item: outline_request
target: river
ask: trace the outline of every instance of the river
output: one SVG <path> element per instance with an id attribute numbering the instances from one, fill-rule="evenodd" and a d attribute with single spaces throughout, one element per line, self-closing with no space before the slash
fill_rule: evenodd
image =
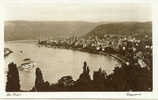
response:
<path id="1" fill-rule="evenodd" d="M 25 41 L 27 42 L 7 42 L 5 43 L 5 47 L 10 49 L 14 52 L 5 58 L 5 62 L 6 70 L 7 72 L 7 65 L 11 62 L 13 62 L 17 64 L 17 66 L 20 66 L 23 61 L 23 59 L 28 58 L 29 58 L 35 62 L 36 63 L 36 67 L 39 67 L 41 70 L 45 81 L 49 81 L 51 83 L 56 83 L 62 76 L 71 75 L 75 81 L 76 80 L 77 80 L 82 72 L 83 62 L 86 61 L 89 67 L 91 78 L 94 70 L 95 71 L 99 69 L 100 67 L 106 71 L 108 75 L 109 74 L 112 73 L 113 70 L 115 66 L 119 65 L 118 61 L 114 58 L 110 56 L 106 56 L 94 54 L 78 51 L 70 50 L 66 49 L 52 48 L 42 47 L 38 47 L 35 42 L 29 42 Z M 34 86 L 35 80 L 35 68 L 29 72 L 21 71 L 19 69 L 20 82 L 22 91 L 23 90 L 30 90 Z M 20 52 L 22 49 L 23 53 Z"/>

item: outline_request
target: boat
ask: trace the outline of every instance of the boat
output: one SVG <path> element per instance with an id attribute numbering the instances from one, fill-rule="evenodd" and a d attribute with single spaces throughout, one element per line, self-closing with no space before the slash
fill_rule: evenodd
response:
<path id="1" fill-rule="evenodd" d="M 30 58 L 26 58 L 22 61 L 31 61 L 31 59 Z"/>
<path id="2" fill-rule="evenodd" d="M 23 60 L 23 62 L 19 67 L 20 70 L 23 71 L 30 71 L 35 67 L 36 63 L 32 61 L 30 60 L 32 59 L 27 58 Z"/>
<path id="3" fill-rule="evenodd" d="M 22 49 L 21 51 L 20 49 L 20 53 L 23 53 Z"/>

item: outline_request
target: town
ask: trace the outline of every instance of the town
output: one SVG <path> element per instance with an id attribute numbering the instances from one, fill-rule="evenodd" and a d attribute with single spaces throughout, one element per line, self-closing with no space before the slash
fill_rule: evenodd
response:
<path id="1" fill-rule="evenodd" d="M 139 38 L 136 36 L 125 36 L 119 35 L 121 36 L 113 35 L 103 35 L 105 36 L 100 38 L 96 36 L 90 36 L 87 38 L 83 37 L 79 38 L 78 36 L 74 36 L 61 40 L 46 40 L 40 41 L 40 39 L 38 44 L 44 46 L 48 47 L 61 48 L 78 50 L 91 53 L 100 54 L 108 54 L 113 56 L 117 58 L 128 65 L 129 65 L 129 61 L 133 59 L 134 60 L 143 68 L 143 67 L 147 67 L 150 70 L 152 70 L 152 40 L 151 36 L 145 35 L 144 36 L 144 37 Z"/>

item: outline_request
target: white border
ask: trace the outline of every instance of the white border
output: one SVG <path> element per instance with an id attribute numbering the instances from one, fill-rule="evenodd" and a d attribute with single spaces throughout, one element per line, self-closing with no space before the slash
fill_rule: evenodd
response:
<path id="1" fill-rule="evenodd" d="M 142 98 L 140 99 L 147 98 L 145 99 L 154 98 L 158 98 L 158 78 L 155 76 L 158 76 L 158 60 L 157 62 L 158 54 L 158 15 L 157 11 L 158 5 L 157 7 L 158 3 L 157 4 L 156 0 L 119 0 L 79 0 L 81 1 L 75 0 L 48 0 L 46 1 L 51 3 L 60 2 L 66 2 L 64 3 L 71 2 L 82 2 L 95 3 L 99 2 L 108 3 L 152 3 L 152 7 L 153 25 L 153 63 L 153 92 L 39 92 L 19 92 L 11 93 L 10 91 L 11 96 L 7 96 L 8 93 L 6 93 L 4 87 L 5 87 L 4 78 L 4 69 L 3 71 L 4 65 L 3 51 L 4 45 L 4 30 L 3 26 L 4 26 L 3 22 L 5 13 L 4 10 L 5 5 L 9 3 L 13 3 L 17 2 L 22 3 L 27 3 L 26 0 L 11 0 L 10 2 L 8 1 L 3 2 L 0 6 L 0 66 L 0 98 Z M 35 3 L 44 3 L 44 0 L 33 0 L 31 1 Z M 130 96 L 127 94 L 132 94 L 136 96 Z M 31 0 L 28 0 L 29 3 Z"/>

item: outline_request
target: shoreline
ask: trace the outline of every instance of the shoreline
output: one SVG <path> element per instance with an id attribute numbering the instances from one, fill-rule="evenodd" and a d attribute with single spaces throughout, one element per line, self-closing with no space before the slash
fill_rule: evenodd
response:
<path id="1" fill-rule="evenodd" d="M 122 64 L 126 64 L 126 60 L 121 57 L 122 56 L 117 53 L 111 53 L 100 51 L 95 50 L 91 50 L 84 48 L 77 48 L 71 47 L 57 46 L 52 46 L 48 45 L 38 44 L 36 40 L 31 41 L 29 40 L 18 40 L 16 41 L 8 41 L 5 43 L 28 43 L 32 42 L 36 44 L 35 45 L 39 46 L 40 48 L 40 46 L 50 48 L 55 48 L 62 49 L 73 50 L 82 52 L 94 54 L 99 55 L 108 56 L 106 55 L 113 57 L 114 58 Z M 7 56 L 12 53 L 14 52 L 10 50 L 11 51 Z"/>

